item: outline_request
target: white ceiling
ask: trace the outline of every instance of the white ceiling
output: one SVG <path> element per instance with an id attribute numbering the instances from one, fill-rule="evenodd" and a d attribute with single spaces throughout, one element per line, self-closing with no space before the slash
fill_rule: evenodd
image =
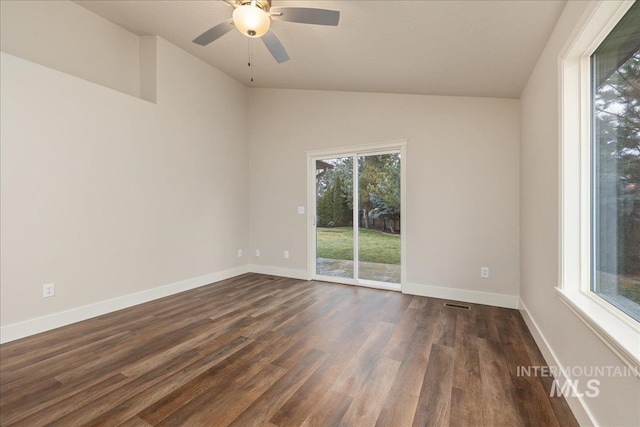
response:
<path id="1" fill-rule="evenodd" d="M 434 1 L 421 0 L 405 1 L 394 0 L 378 1 L 351 0 L 333 1 L 273 1 L 273 6 L 293 6 L 326 8 L 341 11 L 339 27 L 329 27 L 274 21 L 271 26 L 291 56 L 290 61 L 278 65 L 259 39 L 251 41 L 254 84 L 250 82 L 248 65 L 249 38 L 234 30 L 206 47 L 195 45 L 193 39 L 219 22 L 230 18 L 233 8 L 219 0 L 189 1 L 97 1 L 92 0 L 75 2 L 138 35 L 158 35 L 249 86 L 258 87 L 472 96 L 519 98 L 529 76 L 565 5 L 565 1 L 516 0 Z"/>

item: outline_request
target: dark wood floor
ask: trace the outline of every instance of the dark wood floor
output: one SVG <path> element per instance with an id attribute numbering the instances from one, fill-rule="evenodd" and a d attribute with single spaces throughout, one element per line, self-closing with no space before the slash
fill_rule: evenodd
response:
<path id="1" fill-rule="evenodd" d="M 447 425 L 456 426 L 572 426 L 577 424 L 563 398 L 549 398 L 550 380 L 540 377 L 517 377 L 516 366 L 545 365 L 518 311 L 472 304 L 470 310 L 444 307 L 442 300 L 410 296 L 394 292 L 249 274 L 0 346 L 0 425 L 15 425 L 196 426 L 375 426 Z"/>

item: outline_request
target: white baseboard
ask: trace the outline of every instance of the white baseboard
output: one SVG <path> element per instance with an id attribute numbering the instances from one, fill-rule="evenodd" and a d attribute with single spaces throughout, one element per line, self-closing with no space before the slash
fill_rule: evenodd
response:
<path id="1" fill-rule="evenodd" d="M 480 304 L 516 309 L 519 307 L 519 297 L 516 295 L 510 295 L 451 288 L 439 287 L 437 286 L 408 283 L 402 286 L 402 292 L 406 294 L 444 299 Z"/>
<path id="2" fill-rule="evenodd" d="M 305 280 L 309 280 L 307 270 L 292 269 L 286 268 L 276 267 L 261 265 L 256 265 L 254 264 L 249 266 L 249 271 L 256 273 L 277 276 L 298 279 Z"/>
<path id="3" fill-rule="evenodd" d="M 5 343 L 74 323 L 133 306 L 199 287 L 247 273 L 251 271 L 250 266 L 245 265 L 230 269 L 193 278 L 119 297 L 28 320 L 0 327 L 0 343 Z"/>
<path id="4" fill-rule="evenodd" d="M 8 342 L 119 310 L 195 288 L 250 272 L 304 280 L 309 280 L 308 272 L 304 270 L 258 265 L 243 265 L 235 268 L 190 279 L 95 303 L 17 323 L 0 326 L 0 343 Z M 402 287 L 402 292 L 408 294 L 431 297 L 511 308 L 518 308 L 518 297 L 516 296 L 414 284 L 407 284 Z"/>
<path id="5" fill-rule="evenodd" d="M 565 378 L 563 366 L 559 361 L 542 332 L 526 307 L 523 301 L 520 298 L 519 305 L 519 309 L 526 324 L 542 354 L 548 366 L 557 366 L 561 374 L 556 378 L 561 384 L 568 380 L 573 380 L 570 378 Z M 582 397 L 572 396 L 564 396 L 567 402 L 580 426 L 598 426 L 597 422 L 589 410 Z"/>

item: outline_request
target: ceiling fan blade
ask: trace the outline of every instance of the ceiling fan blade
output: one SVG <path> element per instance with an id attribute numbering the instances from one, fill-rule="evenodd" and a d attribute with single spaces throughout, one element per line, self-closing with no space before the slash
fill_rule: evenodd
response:
<path id="1" fill-rule="evenodd" d="M 234 0 L 221 0 L 224 2 L 235 9 L 235 8 L 239 7 L 238 6 Z"/>
<path id="2" fill-rule="evenodd" d="M 210 29 L 205 32 L 193 40 L 193 42 L 202 46 L 205 46 L 209 44 L 224 35 L 230 31 L 234 28 L 233 22 L 231 19 L 217 25 Z"/>
<path id="3" fill-rule="evenodd" d="M 291 7 L 272 7 L 270 10 L 272 18 L 276 20 L 301 23 L 333 26 L 337 26 L 339 21 L 340 13 L 341 12 L 332 10 L 311 8 Z"/>
<path id="4" fill-rule="evenodd" d="M 273 31 L 268 31 L 262 38 L 265 45 L 269 51 L 278 63 L 282 63 L 287 61 L 290 59 L 284 47 Z"/>

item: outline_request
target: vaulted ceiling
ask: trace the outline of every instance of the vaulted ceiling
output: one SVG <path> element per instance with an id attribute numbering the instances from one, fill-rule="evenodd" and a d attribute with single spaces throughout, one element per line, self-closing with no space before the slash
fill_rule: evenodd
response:
<path id="1" fill-rule="evenodd" d="M 205 47 L 191 43 L 193 39 L 216 24 L 231 17 L 232 8 L 222 0 L 126 1 L 91 1 L 77 3 L 138 35 L 157 35 L 180 47 L 247 85 L 259 87 L 402 93 L 518 98 L 562 11 L 566 1 L 513 0 L 509 1 L 476 0 L 472 1 L 401 1 L 397 0 L 377 1 L 352 0 L 334 1 L 273 1 L 273 6 L 317 7 L 341 11 L 339 27 L 329 27 L 274 21 L 271 27 L 286 48 L 291 59 L 283 64 L 276 63 L 260 40 L 251 40 L 234 30 Z M 252 55 L 252 74 L 255 82 L 250 83 L 249 50 Z"/>

